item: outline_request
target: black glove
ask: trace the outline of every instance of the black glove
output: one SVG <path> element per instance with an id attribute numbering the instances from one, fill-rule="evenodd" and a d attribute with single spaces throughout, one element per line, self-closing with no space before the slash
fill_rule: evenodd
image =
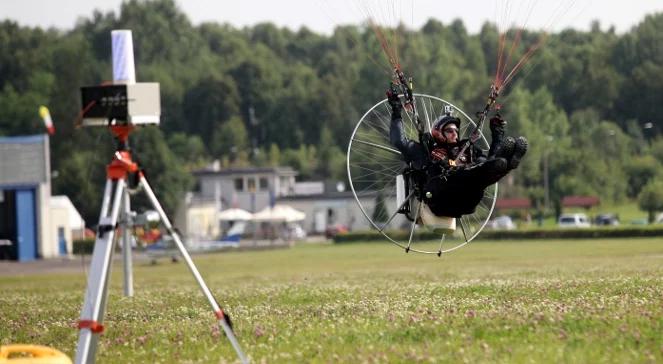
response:
<path id="1" fill-rule="evenodd" d="M 495 116 L 490 119 L 490 125 L 491 127 L 496 126 L 503 127 L 505 126 L 507 122 L 502 118 L 500 114 L 496 114 Z"/>
<path id="2" fill-rule="evenodd" d="M 388 102 L 392 109 L 392 113 L 399 115 L 403 107 L 398 95 L 400 91 L 398 85 L 392 82 L 389 88 L 386 93 Z"/>
<path id="3" fill-rule="evenodd" d="M 495 116 L 490 119 L 490 128 L 491 132 L 496 133 L 503 134 L 505 129 L 505 126 L 507 122 L 502 118 L 500 114 L 496 114 Z"/>

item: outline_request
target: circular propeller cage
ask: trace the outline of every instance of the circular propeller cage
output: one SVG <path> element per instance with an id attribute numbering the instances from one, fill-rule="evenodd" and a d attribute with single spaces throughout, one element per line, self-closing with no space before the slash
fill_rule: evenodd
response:
<path id="1" fill-rule="evenodd" d="M 351 189 L 362 213 L 368 220 L 372 228 L 384 235 L 386 239 L 408 252 L 414 252 L 441 255 L 459 248 L 473 240 L 482 230 L 490 218 L 495 204 L 497 193 L 497 184 L 488 187 L 474 213 L 456 219 L 456 230 L 452 232 L 436 230 L 420 222 L 421 209 L 425 207 L 411 191 L 403 190 L 404 172 L 407 166 L 401 154 L 390 142 L 391 108 L 386 99 L 375 105 L 363 115 L 353 131 L 348 148 L 347 157 L 347 170 Z M 415 122 L 415 114 L 424 125 L 425 130 L 429 132 L 434 121 L 443 115 L 450 112 L 461 119 L 460 139 L 468 138 L 476 126 L 475 122 L 463 111 L 443 99 L 423 94 L 415 94 L 415 110 L 404 109 L 402 114 L 404 130 L 409 140 L 418 140 L 418 134 Z M 476 145 L 487 151 L 489 147 L 488 143 L 482 133 Z M 410 213 L 403 213 L 402 207 L 408 205 Z"/>

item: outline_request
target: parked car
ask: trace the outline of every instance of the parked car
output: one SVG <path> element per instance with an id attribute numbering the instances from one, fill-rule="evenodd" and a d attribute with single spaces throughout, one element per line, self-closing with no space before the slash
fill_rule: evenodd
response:
<path id="1" fill-rule="evenodd" d="M 658 223 L 663 223 L 663 213 L 659 213 L 655 219 L 655 223 L 660 224 Z"/>
<path id="2" fill-rule="evenodd" d="M 559 217 L 558 224 L 559 227 L 590 227 L 591 225 L 590 221 L 586 214 L 582 213 L 574 213 L 570 214 L 563 214 Z"/>
<path id="3" fill-rule="evenodd" d="M 605 226 L 617 226 L 620 224 L 619 219 L 617 215 L 608 213 L 606 214 L 600 214 L 596 217 L 594 222 L 596 225 Z"/>
<path id="4" fill-rule="evenodd" d="M 516 225 L 513 221 L 511 217 L 506 215 L 501 215 L 503 216 L 499 216 L 492 219 L 487 223 L 486 227 L 493 229 L 497 229 L 512 230 L 516 229 Z"/>

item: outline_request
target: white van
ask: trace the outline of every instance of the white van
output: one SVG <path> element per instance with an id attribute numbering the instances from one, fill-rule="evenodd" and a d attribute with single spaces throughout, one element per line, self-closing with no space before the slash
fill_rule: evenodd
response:
<path id="1" fill-rule="evenodd" d="M 661 214 L 658 214 L 655 220 L 655 223 L 660 224 L 658 223 L 663 223 L 663 213 L 659 213 Z"/>
<path id="2" fill-rule="evenodd" d="M 591 227 L 590 221 L 586 214 L 582 213 L 575 213 L 571 214 L 563 214 L 559 217 L 558 224 L 559 227 Z"/>

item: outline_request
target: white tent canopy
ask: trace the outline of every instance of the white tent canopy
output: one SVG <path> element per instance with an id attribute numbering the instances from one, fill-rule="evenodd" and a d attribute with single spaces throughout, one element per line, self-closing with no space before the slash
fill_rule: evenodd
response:
<path id="1" fill-rule="evenodd" d="M 276 205 L 273 207 L 266 207 L 262 210 L 254 214 L 253 215 L 253 220 L 256 221 L 277 222 L 281 221 L 288 222 L 292 222 L 304 220 L 306 216 L 306 214 L 287 205 Z"/>
<path id="2" fill-rule="evenodd" d="M 218 215 L 218 219 L 221 221 L 246 221 L 252 219 L 252 214 L 248 211 L 236 208 L 232 208 L 220 212 Z"/>

